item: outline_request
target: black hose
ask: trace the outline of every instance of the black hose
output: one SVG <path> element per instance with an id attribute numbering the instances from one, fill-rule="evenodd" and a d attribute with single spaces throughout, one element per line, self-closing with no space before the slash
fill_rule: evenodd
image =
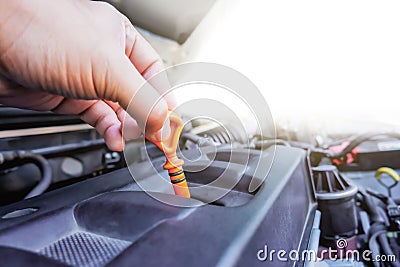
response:
<path id="1" fill-rule="evenodd" d="M 37 185 L 25 196 L 25 199 L 33 197 L 39 195 L 43 193 L 48 189 L 51 184 L 52 180 L 52 170 L 50 164 L 44 156 L 50 157 L 65 153 L 74 151 L 91 150 L 105 145 L 104 139 L 97 139 L 93 140 L 83 141 L 77 144 L 69 144 L 51 147 L 36 149 L 29 151 L 6 151 L 0 153 L 0 161 L 1 169 L 5 169 L 28 163 L 32 163 L 38 167 L 41 173 L 41 179 Z"/>
<path id="2" fill-rule="evenodd" d="M 0 153 L 0 164 L 4 168 L 9 168 L 20 165 L 28 163 L 32 163 L 38 167 L 41 173 L 41 178 L 37 185 L 25 196 L 25 199 L 33 197 L 41 194 L 45 192 L 49 187 L 51 183 L 52 179 L 52 171 L 51 167 L 49 163 L 43 156 L 35 154 L 25 151 L 8 151 Z"/>
<path id="3" fill-rule="evenodd" d="M 382 250 L 383 254 L 387 256 L 391 255 L 395 255 L 389 244 L 388 240 L 386 236 L 387 232 L 385 224 L 385 221 L 382 216 L 379 212 L 378 208 L 373 201 L 372 196 L 368 193 L 362 188 L 360 188 L 359 191 L 363 198 L 366 209 L 370 217 L 371 222 L 371 226 L 369 230 L 369 236 L 370 236 L 368 244 L 372 254 L 373 259 L 376 259 L 376 256 L 380 254 L 380 249 Z M 397 261 L 388 263 L 393 267 L 400 267 L 400 263 L 396 260 Z M 374 261 L 373 263 L 374 267 L 378 267 L 380 266 L 379 262 Z"/>
<path id="4" fill-rule="evenodd" d="M 378 199 L 382 201 L 387 205 L 397 205 L 394 199 L 388 196 L 375 191 L 371 189 L 367 189 L 366 192 L 370 195 L 377 198 Z"/>
<path id="5" fill-rule="evenodd" d="M 42 176 L 40 181 L 38 183 L 25 197 L 25 199 L 40 195 L 46 191 L 49 187 L 51 185 L 52 179 L 52 171 L 51 167 L 49 163 L 43 156 L 34 154 L 27 152 L 25 153 L 21 153 L 20 158 L 20 159 L 25 160 L 34 164 L 39 168 Z"/>
<path id="6" fill-rule="evenodd" d="M 398 262 L 397 258 L 394 253 L 389 244 L 387 236 L 383 234 L 387 234 L 385 233 L 387 232 L 378 234 L 378 239 L 381 246 L 382 252 L 383 250 L 383 255 L 389 256 L 394 255 L 396 258 L 396 260 L 392 262 L 390 261 L 387 262 L 393 267 L 400 267 L 400 263 Z"/>
<path id="7" fill-rule="evenodd" d="M 383 207 L 379 206 L 377 206 L 378 213 L 379 213 L 381 217 L 384 221 L 384 223 L 386 226 L 390 226 L 390 222 L 389 218 L 386 213 L 386 211 Z"/>
<path id="8" fill-rule="evenodd" d="M 373 266 L 376 267 L 380 267 L 380 263 L 377 261 L 374 260 L 377 258 L 377 255 L 380 255 L 380 247 L 378 243 L 377 238 L 379 235 L 386 234 L 386 230 L 379 230 L 381 231 L 377 231 L 371 235 L 368 241 L 368 246 L 371 252 L 371 258 L 373 261 Z"/>
<path id="9" fill-rule="evenodd" d="M 380 214 L 371 196 L 361 189 L 359 189 L 360 192 L 363 197 L 363 200 L 366 207 L 367 213 L 369 214 L 370 218 L 371 224 L 380 223 L 384 223 L 384 220 Z"/>

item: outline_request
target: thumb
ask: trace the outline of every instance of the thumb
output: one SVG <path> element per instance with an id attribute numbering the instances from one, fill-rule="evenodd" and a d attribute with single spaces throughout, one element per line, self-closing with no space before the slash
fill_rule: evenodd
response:
<path id="1" fill-rule="evenodd" d="M 169 136 L 170 130 L 168 115 L 168 106 L 164 99 L 162 99 L 160 95 L 142 76 L 127 57 L 125 55 L 117 56 L 112 57 L 110 62 L 107 66 L 105 73 L 106 79 L 101 79 L 106 82 L 101 83 L 104 88 L 97 88 L 98 93 L 100 91 L 104 92 L 102 97 L 108 100 L 118 102 L 137 122 L 142 131 L 146 136 L 150 136 L 159 141 L 163 138 Z"/>

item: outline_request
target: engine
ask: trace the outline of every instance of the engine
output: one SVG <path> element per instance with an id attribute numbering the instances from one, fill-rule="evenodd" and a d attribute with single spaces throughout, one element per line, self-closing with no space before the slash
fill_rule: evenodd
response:
<path id="1" fill-rule="evenodd" d="M 76 118 L 44 113 L 29 112 L 26 116 L 30 119 L 29 132 L 37 134 L 24 135 L 27 124 L 17 124 L 22 111 L 3 107 L 7 112 L 8 125 L 15 130 L 1 128 L 1 161 L 0 254 L 3 260 L 16 265 L 55 266 L 289 266 L 398 266 L 399 244 L 398 232 L 400 218 L 398 176 L 395 169 L 399 167 L 395 157 L 388 160 L 387 154 L 398 155 L 399 151 L 394 149 L 399 137 L 392 133 L 370 134 L 317 145 L 298 140 L 269 138 L 261 136 L 244 137 L 237 133 L 233 127 L 207 126 L 195 121 L 185 128 L 181 137 L 179 156 L 185 159 L 184 167 L 191 194 L 189 199 L 175 196 L 163 166 L 166 159 L 156 146 L 143 140 L 128 143 L 124 153 L 110 152 L 94 130 Z M 378 150 L 384 144 L 392 144 L 392 149 Z"/>

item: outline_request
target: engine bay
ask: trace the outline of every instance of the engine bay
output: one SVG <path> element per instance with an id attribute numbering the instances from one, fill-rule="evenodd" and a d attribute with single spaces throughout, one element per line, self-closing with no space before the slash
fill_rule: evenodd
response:
<path id="1" fill-rule="evenodd" d="M 122 35 L 125 53 L 143 83 L 127 88 L 136 90 L 128 106 L 120 105 L 122 101 L 96 95 L 95 99 L 111 103 L 93 113 L 99 117 L 106 107 L 118 121 L 114 130 L 124 147 L 122 153 L 110 150 L 102 136 L 79 116 L 26 110 L 0 105 L 0 266 L 216 266 L 393 267 L 400 267 L 400 125 L 398 121 L 397 98 L 392 96 L 400 86 L 398 76 L 400 55 L 398 32 L 400 5 L 361 1 L 334 2 L 193 0 L 147 1 L 129 0 L 90 1 L 114 14 L 123 13 Z M 178 102 L 165 111 L 170 115 L 176 111 L 179 120 L 183 120 L 173 152 L 181 162 L 178 170 L 164 168 L 170 161 L 162 142 L 150 142 L 144 125 L 135 124 L 139 138 L 125 142 L 126 118 L 131 116 L 134 123 L 139 122 L 137 115 L 148 112 L 140 106 L 146 101 L 151 88 L 160 99 L 170 97 Z M 100 44 L 118 35 L 110 29 L 113 36 L 98 40 L 103 30 L 115 24 L 101 13 L 99 17 L 82 16 L 88 24 L 100 22 L 102 26 L 92 28 L 95 45 L 83 50 L 85 54 L 103 52 Z M 26 82 L 21 84 L 23 73 L 0 62 L 0 82 L 17 86 L 42 90 L 42 83 Z M 87 34 L 78 34 L 80 26 L 68 36 L 58 29 L 52 35 L 48 28 L 59 16 L 37 26 L 52 40 L 59 34 L 68 41 L 84 41 L 64 48 L 76 48 L 86 45 L 90 39 Z M 153 72 L 148 67 L 141 69 L 131 58 L 135 49 L 149 48 L 158 58 L 150 64 L 163 65 L 163 70 Z M 39 35 L 22 46 L 24 53 L 16 53 L 15 62 L 27 52 L 42 51 L 49 63 L 53 49 Z M 90 68 L 70 68 L 62 76 L 86 78 L 92 83 L 94 70 L 109 64 L 99 59 L 99 64 Z M 37 69 L 46 65 L 41 76 L 57 71 L 30 55 L 21 69 Z M 29 103 L 29 94 L 22 93 L 16 106 L 44 110 Z M 75 93 L 57 92 L 66 86 L 47 86 L 58 95 L 75 98 Z M 7 26 L 10 35 L 21 24 L 21 14 L 16 14 L 15 25 Z M 114 67 L 98 76 L 106 81 L 110 73 L 125 74 Z M 184 194 L 177 194 L 175 183 L 187 183 Z M 77 88 L 84 90 L 83 100 L 92 99 L 85 84 Z M 70 70 L 81 71 L 91 69 L 90 75 L 71 75 Z M 51 14 L 55 6 L 44 5 L 43 14 Z M 64 23 L 68 25 L 77 18 L 66 14 Z M 106 82 L 104 92 L 118 87 Z M 138 94 L 134 112 L 128 108 Z M 66 61 L 75 62 L 66 55 Z M 32 41 L 40 44 L 31 47 Z"/>
<path id="2" fill-rule="evenodd" d="M 399 195 L 398 176 L 395 170 L 399 168 L 397 146 L 400 142 L 396 133 L 379 133 L 340 138 L 318 145 L 283 137 L 272 139 L 256 135 L 243 142 L 244 137 L 235 133 L 234 128 L 222 128 L 217 125 L 207 127 L 195 121 L 183 131 L 180 142 L 180 154 L 186 159 L 185 170 L 192 197 L 188 199 L 175 196 L 170 185 L 159 182 L 160 177 L 168 181 L 168 174 L 161 168 L 165 160 L 161 151 L 151 143 L 135 141 L 128 143 L 124 153 L 109 151 L 94 130 L 81 122 L 78 118 L 0 107 L 8 115 L 3 117 L 15 130 L 1 129 L 2 158 L 0 224 L 0 253 L 5 262 L 20 266 L 130 266 L 134 265 L 147 266 L 262 266 L 398 266 L 399 244 Z M 299 255 L 286 254 L 286 262 L 270 251 L 274 250 L 297 251 Z M 315 251 L 315 259 L 301 256 L 304 251 Z M 36 131 L 34 135 L 22 135 L 27 126 Z M 22 113 L 31 123 L 19 124 Z M 249 190 L 254 180 L 261 185 L 254 190 Z M 142 188 L 146 185 L 153 189 L 150 195 Z M 222 174 L 224 179 L 216 181 Z"/>

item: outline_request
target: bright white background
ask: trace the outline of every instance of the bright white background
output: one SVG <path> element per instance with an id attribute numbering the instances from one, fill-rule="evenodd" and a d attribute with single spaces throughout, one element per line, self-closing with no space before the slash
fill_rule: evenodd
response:
<path id="1" fill-rule="evenodd" d="M 240 71 L 252 80 L 264 94 L 278 122 L 295 124 L 327 130 L 362 130 L 379 127 L 375 124 L 400 125 L 399 111 L 400 71 L 400 1 L 276 1 L 220 0 L 183 46 L 185 50 L 185 61 L 203 61 L 221 63 Z"/>

